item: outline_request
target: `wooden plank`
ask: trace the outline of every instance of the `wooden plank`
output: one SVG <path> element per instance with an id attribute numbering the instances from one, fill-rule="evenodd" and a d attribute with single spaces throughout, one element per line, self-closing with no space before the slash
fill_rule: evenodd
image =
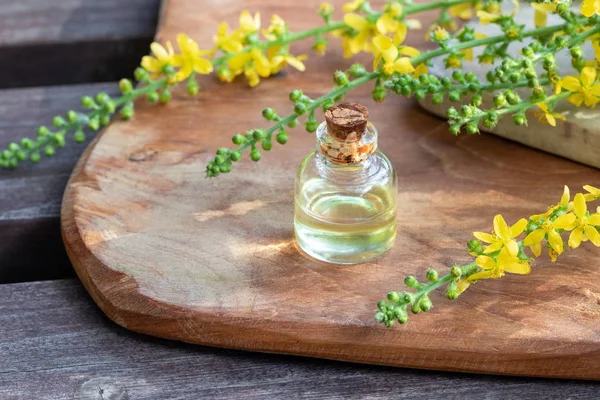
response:
<path id="1" fill-rule="evenodd" d="M 469 398 L 504 399 L 596 399 L 600 389 L 600 383 L 554 380 L 509 378 L 451 373 L 442 373 L 345 363 L 288 356 L 273 355 L 209 348 L 157 339 L 129 332 L 106 319 L 86 294 L 80 283 L 72 280 L 0 285 L 0 399 L 43 399 L 47 400 L 72 399 L 196 399 L 200 398 L 287 399 L 293 398 L 334 399 L 415 399 L 430 398 L 460 399 Z"/>
<path id="2" fill-rule="evenodd" d="M 77 144 L 70 139 L 66 148 L 58 149 L 56 155 L 37 164 L 24 163 L 16 170 L 0 170 L 0 283 L 56 278 L 73 275 L 73 271 L 66 256 L 60 235 L 59 218 L 61 199 L 67 181 L 72 169 L 93 133 L 89 133 L 86 144 Z M 115 95 L 118 91 L 117 83 L 105 83 L 60 87 L 5 90 L 0 90 L 0 146 L 5 147 L 12 141 L 17 141 L 21 138 L 34 136 L 38 126 L 51 124 L 53 116 L 63 114 L 70 109 L 78 109 L 81 96 L 104 91 Z"/>
<path id="3" fill-rule="evenodd" d="M 61 0 L 21 0 L 0 3 L 0 88 L 7 88 L 118 80 L 124 76 L 130 76 L 142 56 L 148 52 L 148 47 L 155 31 L 160 0 L 105 0 L 101 1 Z"/>
<path id="4" fill-rule="evenodd" d="M 285 79 L 271 79 L 252 91 L 241 82 L 225 86 L 206 78 L 199 98 L 191 99 L 180 90 L 166 107 L 148 106 L 140 102 L 135 122 L 115 122 L 83 156 L 68 186 L 62 212 L 63 231 L 69 255 L 84 285 L 109 318 L 131 330 L 200 344 L 422 368 L 559 377 L 600 378 L 600 321 L 597 311 L 600 273 L 596 267 L 599 251 L 588 243 L 554 264 L 544 258 L 530 276 L 508 276 L 476 285 L 451 305 L 440 292 L 433 295 L 434 311 L 411 319 L 408 325 L 389 330 L 372 320 L 376 303 L 391 289 L 400 289 L 404 275 L 423 274 L 430 267 L 446 270 L 451 264 L 471 261 L 464 248 L 473 231 L 489 230 L 493 215 L 500 212 L 510 221 L 543 211 L 560 197 L 563 183 L 575 187 L 600 181 L 599 171 L 491 136 L 452 137 L 445 123 L 419 110 L 412 101 L 393 96 L 378 106 L 371 101 L 368 87 L 354 92 L 347 98 L 369 106 L 371 119 L 380 132 L 380 144 L 398 168 L 400 187 L 397 244 L 387 255 L 373 263 L 343 267 L 313 261 L 296 250 L 292 234 L 293 184 L 295 171 L 303 156 L 314 149 L 314 136 L 296 130 L 290 144 L 265 154 L 261 163 L 239 162 L 231 174 L 209 181 L 202 176 L 205 165 L 219 147 L 229 145 L 231 134 L 264 125 L 261 108 L 274 105 L 278 111 L 291 109 L 287 94 L 296 87 L 315 97 L 331 88 L 331 72 L 348 66 L 335 49 L 326 58 L 310 58 L 306 74 L 290 71 Z M 160 38 L 173 38 L 180 30 L 208 42 L 220 19 L 232 20 L 244 8 L 259 9 L 265 17 L 274 12 L 287 19 L 295 30 L 316 24 L 318 0 L 303 2 L 242 1 L 227 9 L 206 5 L 204 14 L 194 13 L 198 2 L 179 0 L 166 3 Z M 296 45 L 296 52 L 308 51 L 311 42 Z M 139 154 L 153 154 L 140 161 Z"/>

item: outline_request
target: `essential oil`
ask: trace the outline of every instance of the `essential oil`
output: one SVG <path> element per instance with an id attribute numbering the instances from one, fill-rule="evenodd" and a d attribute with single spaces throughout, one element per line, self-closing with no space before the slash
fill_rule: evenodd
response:
<path id="1" fill-rule="evenodd" d="M 297 242 L 301 249 L 314 258 L 334 263 L 353 264 L 369 261 L 381 255 L 393 246 L 396 233 L 397 180 L 393 166 L 388 158 L 377 149 L 377 130 L 367 121 L 368 113 L 366 108 L 357 104 L 343 104 L 330 108 L 326 113 L 326 121 L 320 125 L 317 131 L 317 150 L 307 156 L 299 167 L 295 187 L 295 234 Z"/>

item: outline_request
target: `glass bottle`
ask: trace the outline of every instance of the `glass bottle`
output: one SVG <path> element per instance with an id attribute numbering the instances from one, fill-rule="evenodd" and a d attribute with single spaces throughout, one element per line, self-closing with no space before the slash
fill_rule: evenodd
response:
<path id="1" fill-rule="evenodd" d="M 368 120 L 368 111 L 364 106 L 354 103 L 336 105 L 325 112 L 325 121 L 317 129 L 317 150 L 308 155 L 299 166 L 295 183 L 295 195 L 294 226 L 296 241 L 302 250 L 316 259 L 338 264 L 356 264 L 371 260 L 381 255 L 391 248 L 395 239 L 396 229 L 397 178 L 393 165 L 383 153 L 377 150 L 377 130 Z"/>

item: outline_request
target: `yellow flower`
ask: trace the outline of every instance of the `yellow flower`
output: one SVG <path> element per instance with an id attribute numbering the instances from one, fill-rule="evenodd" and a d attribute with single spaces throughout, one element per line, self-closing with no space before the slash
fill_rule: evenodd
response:
<path id="1" fill-rule="evenodd" d="M 588 192 L 588 194 L 585 194 L 584 197 L 586 201 L 592 201 L 600 199 L 600 189 L 589 185 L 586 185 L 582 188 Z"/>
<path id="2" fill-rule="evenodd" d="M 510 253 L 507 246 L 500 251 L 499 255 L 495 258 L 489 256 L 481 255 L 476 258 L 476 264 L 483 270 L 467 277 L 468 281 L 475 281 L 490 278 L 501 278 L 506 272 L 525 275 L 530 273 L 531 269 L 529 263 L 521 260 Z"/>
<path id="3" fill-rule="evenodd" d="M 364 4 L 366 0 L 354 0 L 350 2 L 343 5 L 343 11 L 347 13 L 355 11 L 361 8 L 363 4 Z"/>
<path id="4" fill-rule="evenodd" d="M 355 13 L 349 13 L 344 15 L 344 23 L 358 32 L 353 37 L 345 37 L 342 44 L 345 51 L 344 56 L 350 56 L 358 53 L 363 50 L 367 51 L 371 50 L 369 39 L 378 33 L 376 25 L 371 25 L 367 19 Z"/>
<path id="5" fill-rule="evenodd" d="M 317 41 L 312 47 L 312 48 L 316 53 L 316 54 L 321 56 L 325 54 L 327 49 L 327 42 L 325 41 Z"/>
<path id="6" fill-rule="evenodd" d="M 557 4 L 549 3 L 540 3 L 532 2 L 530 3 L 534 11 L 534 23 L 536 27 L 543 27 L 547 25 L 547 13 L 552 13 L 556 11 Z"/>
<path id="7" fill-rule="evenodd" d="M 320 4 L 318 11 L 321 15 L 329 15 L 333 13 L 333 8 L 332 4 L 327 2 L 324 2 Z"/>
<path id="8" fill-rule="evenodd" d="M 565 116 L 559 113 L 555 113 L 548 110 L 548 105 L 544 103 L 536 103 L 541 112 L 536 112 L 535 115 L 540 122 L 545 122 L 554 127 L 556 126 L 556 119 L 567 120 Z"/>
<path id="9" fill-rule="evenodd" d="M 517 256 L 519 249 L 517 242 L 513 239 L 521 234 L 527 225 L 527 220 L 521 219 L 509 228 L 501 214 L 497 214 L 494 218 L 493 222 L 494 228 L 493 234 L 491 234 L 480 232 L 474 232 L 474 236 L 478 239 L 490 245 L 484 249 L 484 254 L 492 253 L 505 247 L 511 256 Z"/>
<path id="10" fill-rule="evenodd" d="M 260 28 L 261 24 L 260 18 L 260 14 L 258 11 L 253 17 L 249 11 L 243 11 L 240 16 L 239 20 L 240 30 L 246 34 L 250 34 L 258 32 Z"/>
<path id="11" fill-rule="evenodd" d="M 434 30 L 433 35 L 434 39 L 438 41 L 444 41 L 448 39 L 449 38 L 449 34 L 446 30 L 439 26 Z"/>
<path id="12" fill-rule="evenodd" d="M 398 48 L 394 44 L 392 39 L 386 36 L 380 35 L 373 39 L 373 43 L 377 50 L 374 65 L 375 70 L 380 62 L 383 58 L 384 63 L 381 70 L 387 75 L 390 75 L 396 72 L 403 74 L 407 74 L 413 72 L 414 70 L 409 57 L 402 57 L 398 58 L 399 52 Z M 418 55 L 418 50 L 407 46 L 403 46 L 403 51 L 412 54 Z"/>
<path id="13" fill-rule="evenodd" d="M 581 13 L 588 18 L 596 14 L 600 15 L 600 0 L 583 0 L 581 7 Z"/>
<path id="14" fill-rule="evenodd" d="M 480 19 L 481 24 L 485 25 L 489 24 L 497 20 L 502 16 L 499 14 L 493 14 L 486 11 L 480 10 L 478 12 L 477 10 L 477 15 Z"/>
<path id="15" fill-rule="evenodd" d="M 217 33 L 213 38 L 213 40 L 215 47 L 219 48 L 228 53 L 236 53 L 242 50 L 243 46 L 242 41 L 243 38 L 236 32 L 228 34 L 228 25 L 225 21 L 218 26 Z"/>
<path id="16" fill-rule="evenodd" d="M 562 217 L 567 217 L 563 215 L 554 222 L 547 220 L 544 221 L 541 226 L 527 235 L 523 242 L 523 246 L 529 246 L 535 256 L 539 257 L 541 253 L 542 247 L 541 243 L 547 235 L 548 241 L 551 247 L 555 252 L 557 256 L 562 254 L 564 244 L 562 239 L 556 228 L 555 223 L 559 224 L 561 227 L 564 222 L 560 221 Z"/>
<path id="17" fill-rule="evenodd" d="M 470 3 L 463 3 L 450 7 L 448 10 L 450 15 L 454 17 L 457 17 L 463 20 L 470 20 L 473 16 L 473 11 L 472 4 Z"/>
<path id="18" fill-rule="evenodd" d="M 154 57 L 150 56 L 145 56 L 142 58 L 141 65 L 146 71 L 150 72 L 153 78 L 154 78 L 163 73 L 166 67 L 173 65 L 173 61 L 174 51 L 170 41 L 166 41 L 166 48 L 161 45 L 160 43 L 154 42 L 150 45 L 151 50 Z"/>
<path id="19" fill-rule="evenodd" d="M 236 76 L 243 71 L 248 80 L 250 86 L 253 87 L 259 84 L 260 77 L 265 78 L 271 75 L 271 64 L 267 58 L 261 50 L 255 48 L 251 50 L 252 51 L 240 53 L 232 57 L 228 60 L 228 64 Z"/>
<path id="20" fill-rule="evenodd" d="M 460 279 L 457 283 L 457 285 L 458 293 L 461 294 L 469 287 L 471 283 L 469 280 L 465 279 Z"/>
<path id="21" fill-rule="evenodd" d="M 384 12 L 378 19 L 376 23 L 377 28 L 380 33 L 384 34 L 392 32 L 395 32 L 399 29 L 404 29 L 406 32 L 406 25 L 396 19 L 401 17 L 403 12 L 402 6 L 396 3 L 389 3 Z"/>
<path id="22" fill-rule="evenodd" d="M 185 79 L 193 72 L 200 74 L 210 74 L 213 70 L 213 65 L 209 60 L 202 57 L 212 52 L 209 50 L 200 50 L 197 43 L 186 35 L 180 32 L 177 37 L 177 41 L 181 54 L 173 55 L 173 64 L 181 68 L 176 74 L 176 80 L 181 81 Z"/>
<path id="23" fill-rule="evenodd" d="M 555 227 L 567 230 L 572 230 L 568 242 L 569 246 L 573 248 L 578 248 L 582 241 L 590 240 L 595 246 L 600 247 L 600 234 L 594 226 L 600 226 L 600 214 L 587 215 L 587 207 L 585 198 L 583 194 L 579 193 L 574 198 L 573 214 L 571 213 L 561 216 L 562 220 L 561 222 L 555 221 Z"/>
<path id="24" fill-rule="evenodd" d="M 423 63 L 421 63 L 416 66 L 412 76 L 415 78 L 417 78 L 421 75 L 423 74 L 427 74 L 428 72 L 427 66 Z"/>
<path id="25" fill-rule="evenodd" d="M 580 106 L 583 102 L 588 107 L 594 107 L 600 100 L 600 84 L 595 83 L 596 79 L 596 70 L 591 67 L 584 67 L 581 72 L 579 77 L 572 76 L 568 76 L 562 79 L 557 87 L 557 93 L 561 92 L 563 88 L 574 93 L 567 99 L 576 106 Z"/>
<path id="26" fill-rule="evenodd" d="M 268 29 L 262 31 L 263 36 L 269 41 L 273 41 L 277 39 L 285 33 L 286 27 L 286 23 L 282 18 L 277 15 L 273 15 L 270 21 L 271 23 Z"/>
<path id="27" fill-rule="evenodd" d="M 563 193 L 559 202 L 559 203 L 549 207 L 546 212 L 542 214 L 533 215 L 529 218 L 535 221 L 539 221 L 541 219 L 546 219 L 561 207 L 567 207 L 567 211 L 570 211 L 572 207 L 572 203 L 570 203 L 570 192 L 569 188 L 565 184 L 564 188 Z"/>
<path id="28" fill-rule="evenodd" d="M 290 54 L 277 54 L 270 58 L 271 62 L 272 73 L 277 73 L 279 70 L 287 65 L 289 65 L 296 69 L 300 71 L 305 71 L 305 66 L 302 61 L 308 57 L 305 55 L 301 55 L 297 57 Z"/>

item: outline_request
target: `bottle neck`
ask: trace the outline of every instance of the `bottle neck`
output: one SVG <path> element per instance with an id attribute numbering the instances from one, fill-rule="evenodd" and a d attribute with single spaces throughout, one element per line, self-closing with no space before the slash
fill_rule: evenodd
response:
<path id="1" fill-rule="evenodd" d="M 378 134 L 376 129 L 369 121 L 363 132 L 353 135 L 349 135 L 343 140 L 329 134 L 326 122 L 322 122 L 319 126 L 316 133 L 317 141 L 317 151 L 330 162 L 342 165 L 357 164 L 363 162 L 372 154 L 377 150 L 377 138 Z"/>

